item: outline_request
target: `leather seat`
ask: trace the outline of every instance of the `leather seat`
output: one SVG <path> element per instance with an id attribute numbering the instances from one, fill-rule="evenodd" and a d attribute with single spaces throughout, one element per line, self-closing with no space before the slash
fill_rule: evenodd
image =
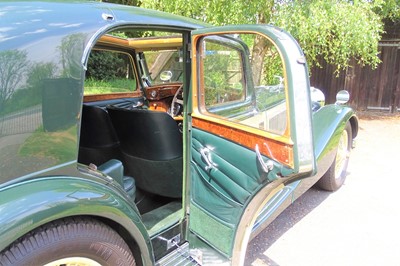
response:
<path id="1" fill-rule="evenodd" d="M 116 107 L 108 106 L 107 109 L 119 140 L 123 158 L 127 173 L 135 178 L 137 187 L 151 193 L 167 197 L 178 198 L 182 197 L 182 185 L 183 163 L 182 156 L 183 152 L 182 137 L 176 122 L 171 116 L 164 112 L 150 111 L 146 109 L 124 109 Z"/>
<path id="2" fill-rule="evenodd" d="M 97 106 L 85 105 L 84 103 L 82 110 L 81 128 L 80 135 L 79 153 L 78 160 L 79 162 L 87 165 L 91 163 L 96 165 L 100 165 L 111 159 L 120 159 L 119 141 L 114 129 L 107 111 Z"/>
<path id="3" fill-rule="evenodd" d="M 114 159 L 112 159 L 97 167 L 97 171 L 98 170 L 111 177 L 121 185 L 127 193 L 131 199 L 135 200 L 136 194 L 136 188 L 135 181 L 132 177 L 128 176 L 124 176 L 124 169 L 123 165 L 121 161 Z"/>

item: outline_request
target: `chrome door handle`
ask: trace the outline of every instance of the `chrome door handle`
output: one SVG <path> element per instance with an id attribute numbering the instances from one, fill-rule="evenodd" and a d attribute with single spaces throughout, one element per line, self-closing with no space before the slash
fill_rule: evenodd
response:
<path id="1" fill-rule="evenodd" d="M 268 173 L 273 169 L 274 165 L 272 161 L 273 160 L 267 160 L 267 162 L 264 162 L 264 161 L 261 154 L 259 150 L 259 148 L 258 144 L 256 144 L 255 149 L 257 159 L 261 166 L 263 171 L 266 173 Z"/>
<path id="2" fill-rule="evenodd" d="M 207 171 L 212 169 L 216 169 L 216 168 L 218 165 L 213 162 L 211 156 L 211 151 L 208 147 L 204 147 L 200 149 L 200 153 L 202 157 L 206 164 L 205 170 Z"/>

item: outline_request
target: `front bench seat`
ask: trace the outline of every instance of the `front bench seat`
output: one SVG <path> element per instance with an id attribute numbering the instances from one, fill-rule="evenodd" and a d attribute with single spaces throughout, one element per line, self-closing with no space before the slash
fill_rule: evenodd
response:
<path id="1" fill-rule="evenodd" d="M 144 109 L 125 109 L 112 106 L 108 106 L 107 109 L 119 140 L 123 158 L 127 173 L 135 178 L 137 187 L 145 191 L 159 195 L 172 198 L 182 198 L 183 153 L 182 136 L 175 120 L 165 112 L 151 111 Z"/>

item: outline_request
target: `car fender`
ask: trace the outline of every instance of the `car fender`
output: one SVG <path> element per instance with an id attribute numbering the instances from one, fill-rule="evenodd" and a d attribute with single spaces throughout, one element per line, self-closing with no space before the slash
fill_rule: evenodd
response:
<path id="1" fill-rule="evenodd" d="M 150 239 L 134 204 L 132 203 L 114 188 L 95 181 L 81 178 L 63 176 L 45 177 L 16 184 L 1 189 L 0 208 L 0 226 L 0 250 L 2 250 L 19 238 L 42 225 L 58 219 L 76 216 L 82 216 L 99 217 L 104 218 L 120 225 L 130 234 L 130 238 L 134 239 L 139 247 L 144 265 L 154 264 L 154 258 Z"/>
<path id="2" fill-rule="evenodd" d="M 346 106 L 336 105 L 328 105 L 323 107 L 313 114 L 313 129 L 314 141 L 315 157 L 317 158 L 318 176 L 322 176 L 333 162 L 341 133 L 344 129 L 348 121 L 350 121 L 352 128 L 352 135 L 353 139 L 357 136 L 358 130 L 358 120 L 353 109 Z"/>

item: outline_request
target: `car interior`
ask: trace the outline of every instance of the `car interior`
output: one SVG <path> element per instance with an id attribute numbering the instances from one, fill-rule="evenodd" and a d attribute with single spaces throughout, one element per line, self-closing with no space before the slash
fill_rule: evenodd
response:
<path id="1" fill-rule="evenodd" d="M 183 217 L 182 207 L 183 165 L 183 125 L 185 66 L 186 61 L 183 45 L 184 33 L 174 32 L 141 30 L 124 28 L 120 31 L 116 30 L 99 38 L 91 51 L 87 61 L 78 162 L 87 166 L 93 166 L 112 177 L 120 184 L 135 203 L 150 234 L 156 234 L 163 229 L 176 223 Z M 230 36 L 213 36 L 202 37 L 202 64 L 199 68 L 204 70 L 202 84 L 204 91 L 201 96 L 206 113 L 212 117 L 287 136 L 286 108 L 282 62 L 277 52 L 272 53 L 265 65 L 270 66 L 274 75 L 261 80 L 263 85 L 253 83 L 251 77 L 251 69 L 243 58 L 249 55 L 248 46 L 242 40 L 250 39 L 248 35 L 234 39 Z M 206 138 L 200 131 L 193 129 L 191 147 L 194 163 L 198 165 L 204 165 L 204 158 L 208 157 L 206 143 L 216 141 L 215 146 L 224 141 L 208 133 Z M 232 195 L 225 191 L 232 191 L 230 177 L 218 177 L 230 181 L 224 185 L 214 184 L 217 194 L 241 205 L 255 187 L 248 188 L 246 184 L 238 185 L 247 189 L 239 189 Z M 228 159 L 219 165 L 224 165 L 232 172 L 237 162 L 230 164 Z M 202 181 L 209 187 L 210 179 L 196 182 L 197 189 Z M 243 198 L 237 198 L 237 191 L 242 191 Z M 206 191 L 205 187 L 198 191 Z"/>
<path id="2" fill-rule="evenodd" d="M 183 84 L 182 34 L 174 32 L 154 32 L 124 29 L 123 31 L 114 31 L 101 37 L 94 46 L 89 56 L 84 88 L 84 100 L 82 108 L 80 139 L 78 163 L 88 166 L 96 166 L 97 170 L 110 176 L 118 182 L 136 205 L 150 234 L 156 233 L 166 227 L 178 222 L 181 216 L 182 200 L 183 146 L 182 134 Z"/>

